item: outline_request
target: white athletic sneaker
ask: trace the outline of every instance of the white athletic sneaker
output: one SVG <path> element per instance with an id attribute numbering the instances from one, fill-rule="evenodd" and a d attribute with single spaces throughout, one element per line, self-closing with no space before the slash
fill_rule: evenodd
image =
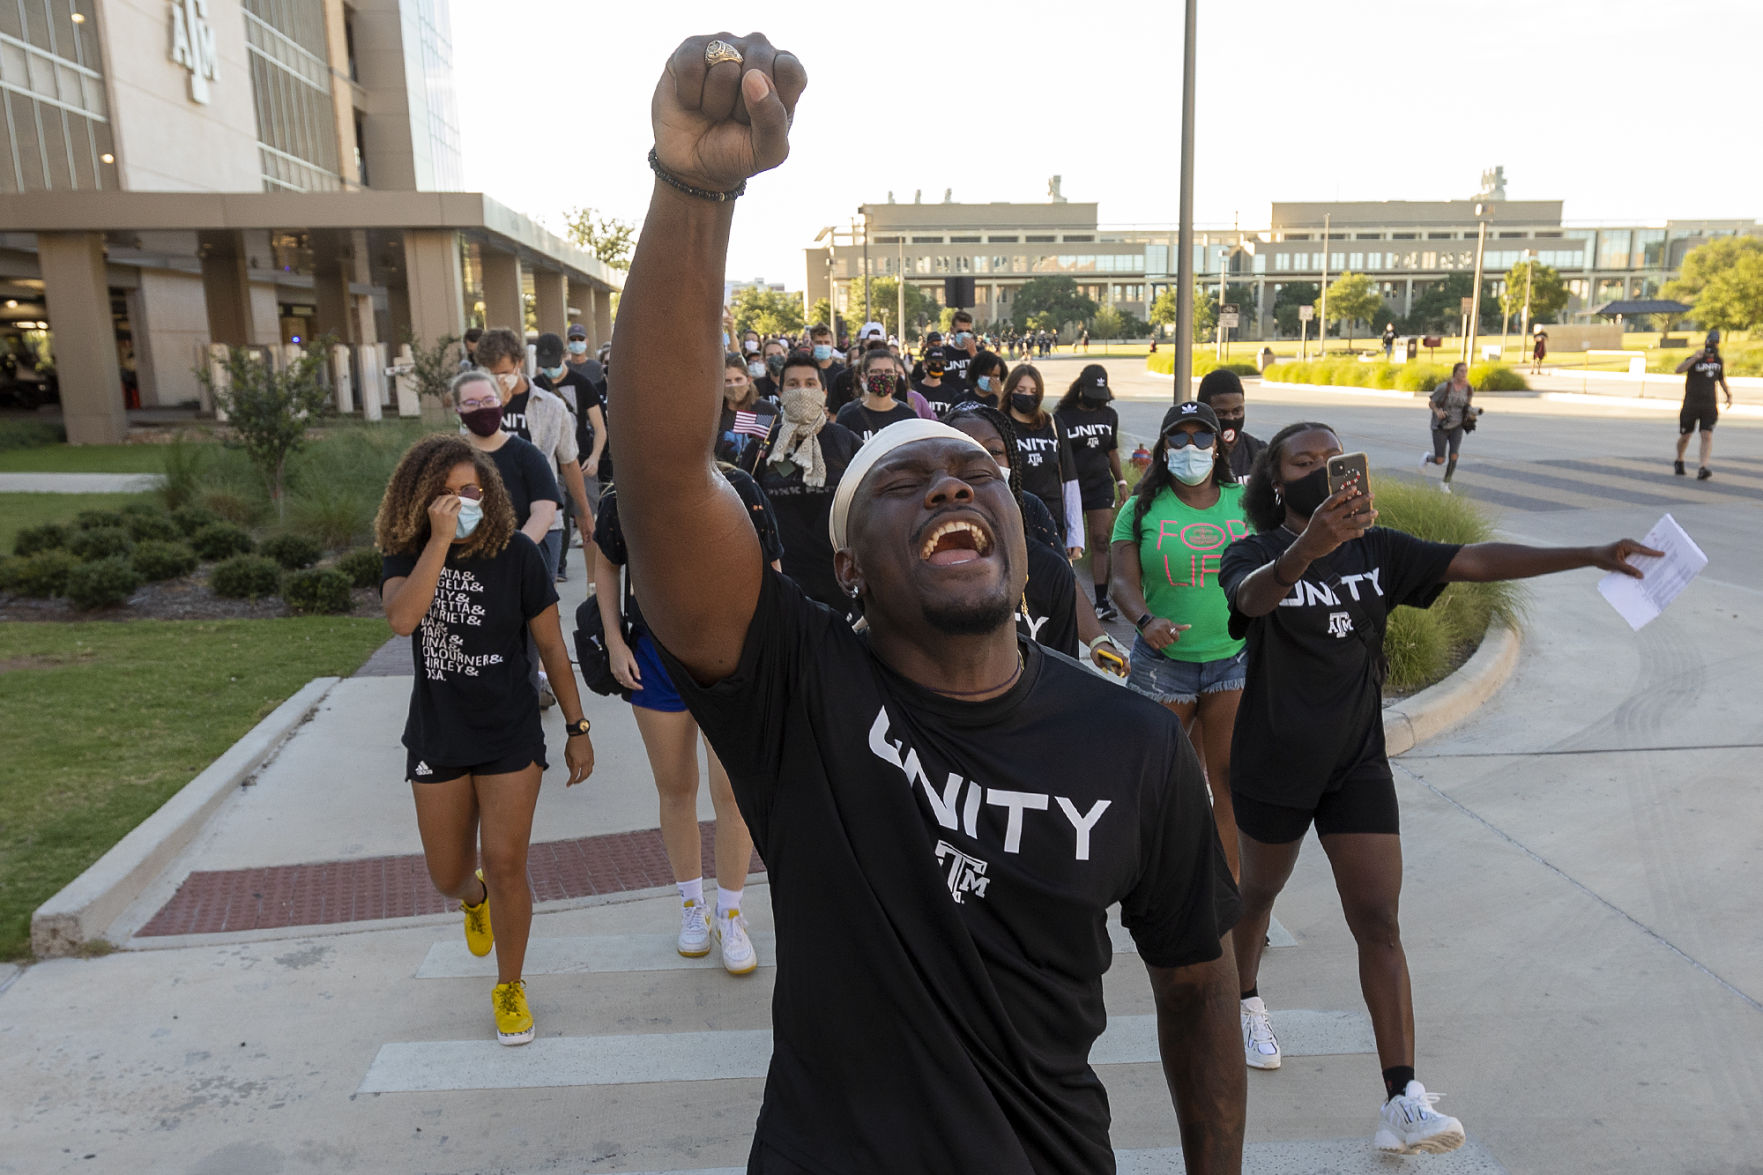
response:
<path id="1" fill-rule="evenodd" d="M 1466 1141 L 1463 1127 L 1456 1118 L 1437 1114 L 1432 1107 L 1442 1095 L 1427 1091 L 1419 1081 L 1410 1080 L 1403 1093 L 1386 1101 L 1380 1110 L 1380 1124 L 1373 1141 L 1378 1149 L 1397 1154 L 1442 1153 L 1458 1149 Z"/>
<path id="2" fill-rule="evenodd" d="M 1423 452 L 1420 459 L 1419 466 L 1423 472 L 1431 468 L 1434 464 L 1432 452 Z"/>
<path id="3" fill-rule="evenodd" d="M 1241 1001 L 1240 1018 L 1244 1039 L 1245 1060 L 1249 1067 L 1266 1070 L 1278 1069 L 1281 1064 L 1281 1056 L 1277 1040 L 1271 1028 L 1270 1018 L 1262 999 L 1257 996 Z"/>
<path id="4" fill-rule="evenodd" d="M 685 901 L 681 910 L 681 925 L 677 942 L 678 953 L 684 957 L 699 958 L 709 954 L 711 935 L 705 908 L 699 902 Z"/>
<path id="5" fill-rule="evenodd" d="M 726 971 L 734 975 L 745 975 L 755 970 L 757 966 L 756 951 L 748 935 L 744 918 L 737 908 L 725 912 L 719 909 L 715 921 L 715 932 L 721 949 L 722 963 Z"/>
<path id="6" fill-rule="evenodd" d="M 1440 489 L 1442 493 L 1449 495 L 1453 493 L 1449 482 L 1440 482 Z"/>

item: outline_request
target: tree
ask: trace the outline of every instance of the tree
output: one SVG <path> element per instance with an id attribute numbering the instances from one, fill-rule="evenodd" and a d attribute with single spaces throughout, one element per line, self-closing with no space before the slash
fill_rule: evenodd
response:
<path id="1" fill-rule="evenodd" d="M 452 381 L 459 370 L 458 336 L 444 335 L 432 345 L 425 345 L 410 329 L 406 328 L 404 338 L 412 353 L 412 377 L 416 383 L 419 395 L 443 402 L 450 394 Z"/>
<path id="2" fill-rule="evenodd" d="M 596 216 L 593 209 L 586 207 L 576 207 L 565 213 L 565 235 L 574 243 L 616 270 L 628 270 L 635 241 L 636 225 L 614 217 Z"/>
<path id="3" fill-rule="evenodd" d="M 1211 293 L 1205 286 L 1196 284 L 1193 302 L 1193 339 L 1198 340 L 1213 330 L 1218 320 L 1218 311 L 1216 302 Z"/>
<path id="4" fill-rule="evenodd" d="M 1348 271 L 1342 273 L 1336 281 L 1330 285 L 1326 305 L 1327 322 L 1346 324 L 1350 348 L 1353 340 L 1353 324 L 1360 322 L 1368 322 L 1383 306 L 1381 295 L 1368 277 Z"/>
<path id="5" fill-rule="evenodd" d="M 1121 314 L 1113 306 L 1103 306 L 1094 315 L 1090 323 L 1091 334 L 1099 339 L 1116 339 L 1124 337 L 1124 324 Z"/>
<path id="6" fill-rule="evenodd" d="M 1468 273 L 1458 272 L 1422 290 L 1414 299 L 1410 313 L 1404 321 L 1405 329 L 1410 333 L 1438 334 L 1458 330 L 1462 325 L 1461 300 L 1471 296 L 1474 289 L 1473 277 Z M 1491 289 L 1492 282 L 1484 278 L 1480 330 L 1492 330 L 1498 327 L 1500 306 Z M 1537 318 L 1533 301 L 1533 320 Z"/>
<path id="7" fill-rule="evenodd" d="M 1521 316 L 1526 303 L 1527 277 L 1529 281 L 1530 315 L 1532 322 L 1555 321 L 1571 296 L 1565 283 L 1554 268 L 1533 260 L 1516 263 L 1504 276 L 1505 287 L 1499 300 L 1503 315 L 1515 319 Z"/>
<path id="8" fill-rule="evenodd" d="M 1711 240 L 1697 247 L 1685 257 L 1681 276 L 1665 286 L 1661 296 L 1691 303 L 1696 322 L 1707 329 L 1740 330 L 1763 324 L 1763 237 L 1730 237 Z"/>
<path id="9" fill-rule="evenodd" d="M 750 286 L 735 290 L 731 308 L 736 336 L 753 329 L 765 337 L 798 333 L 804 325 L 800 310 L 801 296 Z"/>
<path id="10" fill-rule="evenodd" d="M 1281 335 L 1297 336 L 1303 332 L 1299 315 L 1299 308 L 1306 305 L 1313 306 L 1320 298 L 1320 284 L 1309 282 L 1290 282 L 1281 286 L 1275 296 L 1273 309 L 1276 328 Z"/>
<path id="11" fill-rule="evenodd" d="M 1150 310 L 1150 323 L 1156 326 L 1168 328 L 1177 323 L 1179 314 L 1178 293 L 1173 286 L 1167 286 L 1159 293 Z"/>
<path id="12" fill-rule="evenodd" d="M 1088 321 L 1097 313 L 1098 305 L 1094 300 L 1080 293 L 1073 278 L 1062 276 L 1046 276 L 1034 278 L 1023 284 L 1015 294 L 1015 313 L 1029 320 L 1039 318 L 1052 321 L 1056 326 Z"/>
<path id="13" fill-rule="evenodd" d="M 224 378 L 217 381 L 207 368 L 198 368 L 196 374 L 228 417 L 227 423 L 235 439 L 229 443 L 242 448 L 263 479 L 280 518 L 285 516 L 285 468 L 289 457 L 304 446 L 309 419 L 326 411 L 330 404 L 329 392 L 321 381 L 324 359 L 335 339 L 328 335 L 311 341 L 301 356 L 278 371 L 267 360 L 243 348 L 230 347 L 223 362 Z"/>
<path id="14" fill-rule="evenodd" d="M 911 282 L 905 284 L 905 324 L 898 323 L 900 279 L 892 276 L 872 277 L 869 284 L 874 313 L 865 304 L 862 282 L 853 282 L 850 316 L 859 323 L 873 320 L 881 322 L 890 335 L 901 338 L 931 322 L 936 315 L 937 307 L 921 288 Z"/>
<path id="15" fill-rule="evenodd" d="M 826 326 L 837 334 L 837 330 L 829 298 L 821 297 L 812 304 L 806 326 L 822 325 Z"/>

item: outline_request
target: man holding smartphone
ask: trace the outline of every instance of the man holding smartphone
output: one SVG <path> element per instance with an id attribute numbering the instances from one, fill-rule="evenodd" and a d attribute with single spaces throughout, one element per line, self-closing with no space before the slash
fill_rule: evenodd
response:
<path id="1" fill-rule="evenodd" d="M 1718 416 L 1715 391 L 1717 385 L 1724 394 L 1726 407 L 1732 407 L 1732 396 L 1724 375 L 1724 365 L 1718 349 L 1721 334 L 1717 328 L 1707 333 L 1704 348 L 1678 365 L 1676 373 L 1687 373 L 1684 397 L 1679 421 L 1680 433 L 1676 444 L 1675 475 L 1685 476 L 1684 458 L 1691 432 L 1700 431 L 1700 456 L 1697 480 L 1709 480 L 1712 476 L 1710 466 L 1713 432 Z"/>

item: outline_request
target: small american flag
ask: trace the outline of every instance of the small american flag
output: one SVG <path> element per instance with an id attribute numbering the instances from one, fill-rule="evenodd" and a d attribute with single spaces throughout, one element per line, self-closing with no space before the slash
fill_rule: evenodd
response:
<path id="1" fill-rule="evenodd" d="M 763 418 L 757 413 L 736 410 L 734 414 L 734 425 L 732 431 L 738 434 L 745 434 L 763 439 L 769 436 L 771 417 Z"/>

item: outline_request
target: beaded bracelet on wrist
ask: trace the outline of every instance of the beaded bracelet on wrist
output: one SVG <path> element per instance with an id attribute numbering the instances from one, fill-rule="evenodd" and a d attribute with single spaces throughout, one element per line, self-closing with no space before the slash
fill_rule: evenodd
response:
<path id="1" fill-rule="evenodd" d="M 699 188 L 687 183 L 664 168 L 660 162 L 656 149 L 652 147 L 648 155 L 648 163 L 659 180 L 668 186 L 690 197 L 715 203 L 723 203 L 732 202 L 746 192 L 746 181 L 729 191 L 716 191 Z"/>

